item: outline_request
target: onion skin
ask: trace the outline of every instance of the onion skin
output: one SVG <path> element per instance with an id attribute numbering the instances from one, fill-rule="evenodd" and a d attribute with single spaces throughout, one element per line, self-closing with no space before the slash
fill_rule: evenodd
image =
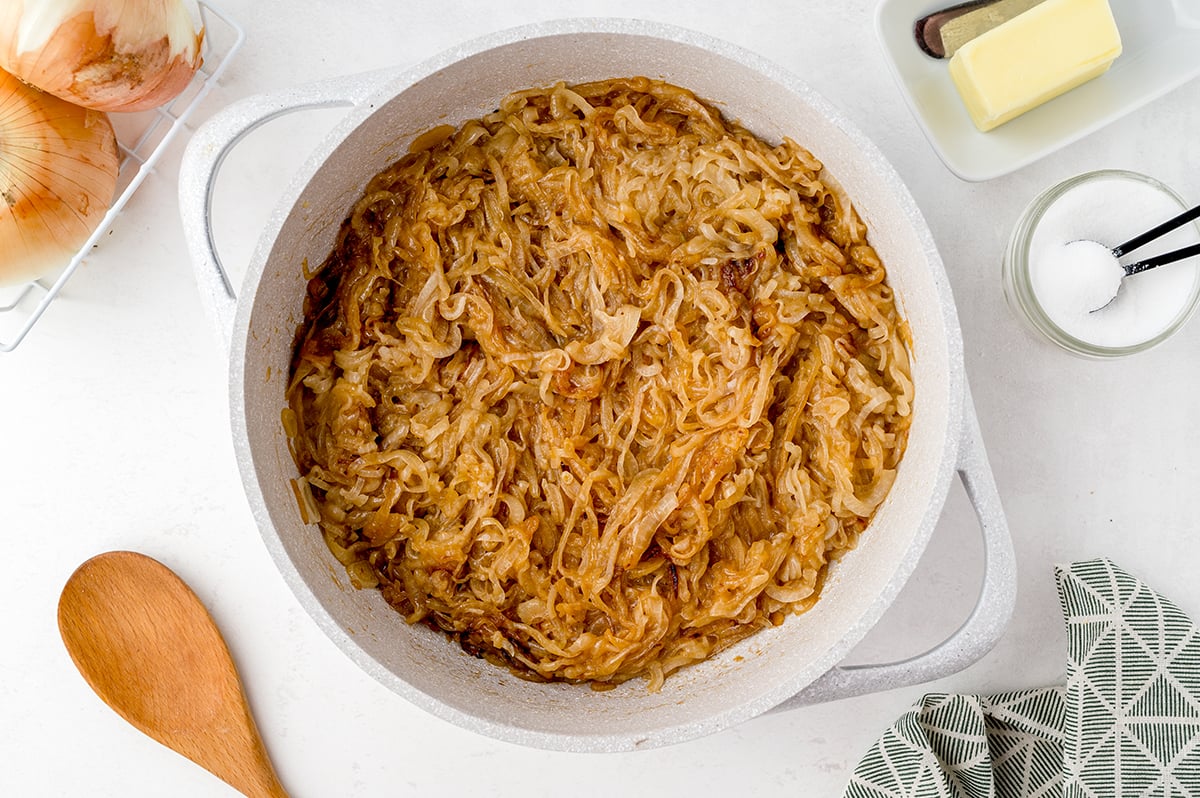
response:
<path id="1" fill-rule="evenodd" d="M 0 284 L 13 284 L 35 279 L 65 266 L 99 224 L 112 202 L 119 170 L 119 149 L 111 123 L 104 113 L 79 107 L 29 86 L 8 73 L 0 72 Z"/>
<path id="2" fill-rule="evenodd" d="M 204 32 L 194 0 L 1 0 L 0 5 L 0 67 L 29 84 L 80 106 L 108 112 L 137 112 L 163 106 L 184 90 L 202 63 L 201 52 Z"/>

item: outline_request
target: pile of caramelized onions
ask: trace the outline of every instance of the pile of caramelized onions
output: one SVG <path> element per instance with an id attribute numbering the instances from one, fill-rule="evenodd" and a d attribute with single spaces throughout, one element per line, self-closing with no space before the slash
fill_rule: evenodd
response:
<path id="1" fill-rule="evenodd" d="M 359 587 L 374 587 L 409 620 L 444 630 L 469 651 L 530 678 L 610 685 L 641 676 L 656 690 L 668 675 L 815 604 L 829 563 L 854 546 L 892 484 L 907 441 L 914 393 L 909 370 L 909 336 L 864 225 L 815 157 L 790 139 L 770 146 L 682 88 L 637 77 L 517 92 L 484 118 L 430 131 L 412 153 L 372 179 L 345 223 L 332 255 L 311 282 L 283 419 L 302 476 L 296 485 L 302 508 Z"/>
<path id="2" fill-rule="evenodd" d="M 185 88 L 200 65 L 204 29 L 196 0 L 5 0 L 0 5 L 0 67 L 36 87 L 81 106 L 103 111 L 126 112 L 146 110 L 166 104 Z"/>
<path id="3" fill-rule="evenodd" d="M 0 285 L 31 280 L 65 265 L 92 233 L 112 202 L 118 175 L 119 151 L 112 125 L 104 113 L 79 107 L 30 87 L 8 73 L 0 72 Z"/>

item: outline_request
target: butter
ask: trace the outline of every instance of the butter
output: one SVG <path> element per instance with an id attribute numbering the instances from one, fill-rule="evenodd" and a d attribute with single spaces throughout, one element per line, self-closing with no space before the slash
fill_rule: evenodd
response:
<path id="1" fill-rule="evenodd" d="M 1036 6 L 963 45 L 949 61 L 949 72 L 976 127 L 982 131 L 990 130 L 1104 73 L 1122 50 L 1120 35 L 1107 0 L 1046 0 Z"/>

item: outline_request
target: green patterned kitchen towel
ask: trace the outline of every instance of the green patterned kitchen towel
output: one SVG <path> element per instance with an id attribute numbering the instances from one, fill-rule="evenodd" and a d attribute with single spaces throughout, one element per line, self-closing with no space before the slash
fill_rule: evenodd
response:
<path id="1" fill-rule="evenodd" d="M 1056 567 L 1056 579 L 1068 636 L 1067 686 L 980 696 L 933 694 L 925 696 L 885 733 L 858 764 L 844 798 L 1118 798 L 1200 797 L 1200 634 L 1190 618 L 1173 604 L 1106 559 Z"/>

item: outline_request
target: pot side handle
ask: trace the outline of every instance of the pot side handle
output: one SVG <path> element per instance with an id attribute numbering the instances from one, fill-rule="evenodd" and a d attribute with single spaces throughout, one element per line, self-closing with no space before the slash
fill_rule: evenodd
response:
<path id="1" fill-rule="evenodd" d="M 244 137 L 265 123 L 284 115 L 309 109 L 356 106 L 368 102 L 378 89 L 397 74 L 394 68 L 349 77 L 341 77 L 247 97 L 219 111 L 197 129 L 184 152 L 179 176 L 179 204 L 183 229 L 203 304 L 228 350 L 230 343 L 238 294 L 217 252 L 212 223 L 213 196 L 218 174 L 226 157 Z"/>
<path id="2" fill-rule="evenodd" d="M 967 385 L 964 406 L 964 420 L 957 472 L 978 519 L 984 540 L 985 569 L 978 599 L 969 617 L 950 637 L 926 652 L 904 660 L 881 664 L 835 666 L 802 691 L 774 708 L 772 712 L 932 681 L 956 673 L 980 659 L 994 647 L 1005 630 L 1014 609 L 1016 592 L 1016 561 L 1010 533 L 987 457 L 970 390 Z"/>

